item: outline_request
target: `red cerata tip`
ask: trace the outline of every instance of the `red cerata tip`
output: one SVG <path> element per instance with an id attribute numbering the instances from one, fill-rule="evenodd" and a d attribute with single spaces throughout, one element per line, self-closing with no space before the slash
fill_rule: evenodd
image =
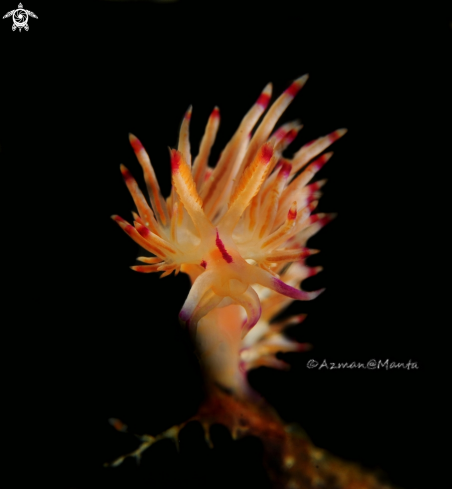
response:
<path id="1" fill-rule="evenodd" d="M 136 136 L 130 135 L 129 139 L 132 147 L 135 153 L 136 153 L 140 152 L 143 148 L 143 147 L 142 143 L 135 137 Z"/>
<path id="2" fill-rule="evenodd" d="M 333 220 L 335 216 L 330 214 L 328 214 L 321 219 L 320 220 L 321 225 L 323 226 L 329 223 Z"/>
<path id="3" fill-rule="evenodd" d="M 313 202 L 312 202 L 308 205 L 308 209 L 311 213 L 314 209 L 315 211 L 316 205 L 317 207 L 317 202 L 315 201 Z M 312 215 L 311 217 L 313 217 Z"/>
<path id="4" fill-rule="evenodd" d="M 200 262 L 200 266 L 204 268 L 205 270 L 207 267 L 207 262 L 205 260 L 202 260 L 201 264 Z"/>
<path id="5" fill-rule="evenodd" d="M 262 147 L 261 154 L 261 159 L 263 164 L 268 164 L 268 163 L 271 159 L 273 155 L 273 149 L 270 144 L 266 144 Z"/>
<path id="6" fill-rule="evenodd" d="M 284 93 L 292 97 L 296 97 L 295 96 L 299 91 L 301 88 L 300 84 L 297 82 L 293 82 L 285 91 Z"/>
<path id="7" fill-rule="evenodd" d="M 133 179 L 132 175 L 131 174 L 127 168 L 123 166 L 121 166 L 120 171 L 121 169 L 121 173 L 125 181 L 127 181 Z"/>
<path id="8" fill-rule="evenodd" d="M 280 169 L 282 165 L 282 161 L 284 160 L 281 159 L 280 158 L 275 166 L 274 170 L 275 172 L 279 170 Z"/>
<path id="9" fill-rule="evenodd" d="M 317 190 L 322 187 L 320 185 L 318 182 L 313 182 L 313 183 L 308 185 L 306 188 L 309 190 L 310 194 L 311 195 Z"/>
<path id="10" fill-rule="evenodd" d="M 280 127 L 274 132 L 273 137 L 278 141 L 285 137 L 287 133 L 287 132 L 284 127 Z"/>
<path id="11" fill-rule="evenodd" d="M 327 154 L 329 153 L 325 154 L 320 157 L 312 163 L 312 167 L 317 171 L 318 171 L 324 166 L 331 156 L 331 154 Z"/>
<path id="12" fill-rule="evenodd" d="M 340 129 L 331 133 L 327 136 L 329 139 L 330 143 L 332 143 L 336 141 L 344 135 L 347 131 L 347 129 Z"/>
<path id="13" fill-rule="evenodd" d="M 290 208 L 290 209 L 288 213 L 288 220 L 292 221 L 292 220 L 296 219 L 297 215 L 297 210 L 295 206 L 294 208 Z"/>
<path id="14" fill-rule="evenodd" d="M 173 173 L 178 171 L 180 165 L 181 155 L 179 152 L 173 149 L 172 151 L 171 149 L 171 168 Z"/>
<path id="15" fill-rule="evenodd" d="M 219 118 L 220 114 L 219 109 L 218 107 L 215 107 L 212 112 L 211 115 L 212 118 Z"/>
<path id="16" fill-rule="evenodd" d="M 265 109 L 266 109 L 270 100 L 270 95 L 266 93 L 262 93 L 257 100 L 256 103 Z"/>
<path id="17" fill-rule="evenodd" d="M 280 175 L 285 178 L 287 178 L 290 174 L 292 166 L 289 162 L 285 161 L 283 161 L 282 165 L 281 163 Z"/>
<path id="18" fill-rule="evenodd" d="M 138 223 L 136 228 L 140 235 L 145 238 L 149 236 L 150 234 L 150 230 L 146 227 Z"/>
<path id="19" fill-rule="evenodd" d="M 287 144 L 290 144 L 294 140 L 297 135 L 297 131 L 295 129 L 291 129 L 285 136 L 284 139 L 286 140 Z"/>

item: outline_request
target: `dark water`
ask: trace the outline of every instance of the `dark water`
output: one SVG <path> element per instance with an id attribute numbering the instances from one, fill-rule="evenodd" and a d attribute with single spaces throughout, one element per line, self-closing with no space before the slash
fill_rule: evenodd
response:
<path id="1" fill-rule="evenodd" d="M 340 215 L 309 243 L 323 251 L 311 259 L 326 270 L 305 283 L 307 289 L 328 288 L 315 302 L 292 304 L 291 312 L 308 312 L 308 319 L 292 334 L 316 347 L 311 353 L 287 355 L 293 366 L 289 374 L 262 369 L 251 373 L 251 383 L 270 400 L 285 420 L 299 422 L 318 446 L 368 467 L 382 469 L 393 482 L 408 489 L 437 486 L 446 474 L 438 445 L 445 436 L 444 397 L 447 367 L 440 348 L 449 322 L 443 313 L 448 269 L 444 247 L 447 219 L 441 217 L 448 192 L 442 188 L 450 158 L 445 149 L 450 139 L 450 73 L 451 15 L 431 9 L 388 10 L 381 5 L 366 4 L 356 8 L 295 2 L 251 3 L 252 8 L 238 7 L 229 2 L 177 2 L 168 4 L 104 2 L 52 4 L 30 0 L 25 6 L 39 17 L 29 21 L 30 31 L 12 32 L 9 18 L 0 25 L 4 60 L 1 81 L 1 137 L 4 280 L 3 358 L 6 405 L 5 423 L 13 429 L 11 454 L 31 434 L 33 438 L 18 462 L 36 478 L 65 488 L 112 487 L 180 487 L 191 479 L 200 487 L 267 487 L 259 463 L 259 441 L 245 441 L 231 449 L 227 433 L 219 431 L 219 448 L 213 455 L 206 451 L 194 426 L 184 433 L 190 447 L 179 458 L 170 443 L 155 446 L 138 472 L 131 463 L 116 472 L 102 470 L 101 464 L 135 447 L 135 439 L 113 432 L 106 421 L 111 415 L 122 419 L 138 432 L 156 433 L 193 414 L 202 396 L 197 364 L 178 325 L 177 315 L 189 288 L 187 276 L 160 278 L 130 271 L 139 250 L 108 217 L 113 213 L 128 218 L 133 205 L 118 170 L 121 162 L 142 182 L 127 136 L 131 131 L 142 140 L 156 169 L 165 196 L 170 188 L 168 145 L 174 148 L 184 111 L 192 103 L 191 144 L 195 154 L 211 109 L 218 104 L 223 118 L 213 153 L 214 161 L 266 83 L 272 80 L 276 96 L 296 77 L 309 72 L 310 79 L 281 120 L 300 118 L 304 126 L 293 147 L 344 126 L 350 132 L 333 147 L 335 155 L 318 176 L 328 179 L 319 210 Z M 418 363 L 418 370 L 307 369 L 306 362 L 312 358 L 320 362 L 366 362 L 371 359 Z"/>

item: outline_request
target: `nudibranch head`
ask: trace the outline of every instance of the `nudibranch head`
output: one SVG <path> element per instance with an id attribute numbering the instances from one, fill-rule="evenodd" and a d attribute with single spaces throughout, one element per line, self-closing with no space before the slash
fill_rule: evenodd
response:
<path id="1" fill-rule="evenodd" d="M 266 86 L 223 151 L 215 167 L 209 167 L 208 160 L 220 122 L 219 108 L 215 108 L 209 118 L 197 157 L 192 161 L 189 138 L 190 108 L 185 115 L 180 130 L 178 148 L 170 150 L 172 181 L 172 189 L 169 198 L 163 198 L 149 157 L 138 139 L 130 134 L 130 142 L 143 170 L 150 201 L 149 205 L 128 169 L 121 165 L 121 172 L 137 208 L 133 226 L 118 216 L 112 216 L 120 227 L 153 256 L 139 258 L 145 265 L 131 267 L 138 272 L 163 272 L 163 276 L 180 271 L 188 273 L 193 283 L 179 316 L 194 335 L 199 321 L 213 310 L 233 305 L 241 306 L 246 314 L 240 326 L 241 339 L 258 323 L 262 313 L 260 297 L 265 297 L 265 288 L 288 300 L 311 300 L 322 291 L 306 292 L 298 287 L 301 280 L 319 271 L 305 265 L 304 258 L 317 251 L 306 247 L 306 241 L 331 219 L 333 215 L 314 213 L 324 181 L 309 183 L 317 171 L 328 161 L 333 153 L 319 154 L 347 131 L 342 129 L 306 144 L 289 159 L 283 157 L 283 151 L 295 138 L 302 126 L 296 122 L 286 123 L 273 132 L 278 119 L 307 80 L 306 74 L 292 83 L 271 106 L 254 132 L 250 135 L 267 108 L 271 97 L 271 84 Z M 243 358 L 254 359 L 249 351 Z"/>

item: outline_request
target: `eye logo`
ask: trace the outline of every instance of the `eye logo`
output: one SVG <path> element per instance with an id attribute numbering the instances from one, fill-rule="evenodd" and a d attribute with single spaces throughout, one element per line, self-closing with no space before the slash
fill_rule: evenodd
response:
<path id="1" fill-rule="evenodd" d="M 23 27 L 27 31 L 29 30 L 28 21 L 29 16 L 38 19 L 38 17 L 32 12 L 28 10 L 21 8 L 24 6 L 19 2 L 18 8 L 9 12 L 3 16 L 3 19 L 12 16 L 13 23 L 12 30 L 15 31 L 18 27 L 20 32 Z"/>

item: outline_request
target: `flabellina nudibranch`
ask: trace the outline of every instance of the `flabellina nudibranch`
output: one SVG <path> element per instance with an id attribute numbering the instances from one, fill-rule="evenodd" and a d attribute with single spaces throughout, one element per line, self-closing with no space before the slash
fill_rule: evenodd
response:
<path id="1" fill-rule="evenodd" d="M 383 488 L 374 476 L 338 460 L 313 446 L 301 430 L 285 425 L 274 410 L 249 385 L 246 371 L 261 366 L 283 369 L 289 366 L 275 355 L 279 352 L 304 351 L 311 346 L 286 338 L 284 328 L 304 320 L 303 314 L 277 322 L 272 320 L 294 300 L 312 300 L 323 291 L 307 292 L 300 289 L 301 282 L 322 269 L 307 266 L 304 259 L 318 251 L 307 248 L 307 241 L 333 218 L 334 214 L 314 213 L 325 180 L 311 182 L 314 176 L 331 157 L 332 153 L 321 153 L 346 133 L 346 129 L 340 129 L 303 145 L 290 159 L 283 156 L 283 152 L 295 138 L 302 127 L 297 121 L 287 123 L 274 130 L 279 118 L 308 79 L 306 74 L 294 81 L 267 110 L 272 94 L 272 85 L 268 84 L 244 118 L 214 167 L 209 165 L 209 156 L 219 127 L 220 113 L 216 106 L 211 113 L 200 145 L 199 154 L 192 160 L 189 137 L 191 106 L 187 111 L 181 125 L 177 149 L 170 149 L 172 189 L 168 198 L 163 198 L 149 157 L 139 140 L 133 135 L 129 136 L 131 145 L 142 168 L 150 200 L 149 204 L 129 171 L 121 164 L 121 171 L 137 209 L 133 225 L 117 215 L 111 216 L 130 237 L 154 256 L 137 258 L 145 265 L 131 266 L 133 270 L 144 273 L 163 272 L 162 277 L 182 271 L 190 276 L 192 287 L 178 317 L 190 334 L 205 377 L 206 399 L 192 418 L 155 436 L 140 436 L 142 443 L 138 449 L 109 465 L 117 466 L 129 455 L 140 459 L 143 451 L 161 438 L 173 438 L 177 445 L 179 431 L 191 420 L 199 421 L 205 430 L 206 441 L 210 443 L 209 431 L 211 424 L 220 423 L 228 427 L 234 439 L 249 435 L 258 436 L 264 444 L 264 461 L 275 488 L 315 488 L 323 480 L 336 481 L 336 488 L 349 487 L 349 483 L 358 482 L 362 488 Z M 114 418 L 111 423 L 117 430 L 126 431 L 125 425 Z"/>
<path id="2" fill-rule="evenodd" d="M 288 341 L 278 332 L 265 331 L 266 340 L 258 342 L 260 327 L 253 332 L 254 344 L 246 337 L 262 316 L 268 319 L 269 302 L 313 299 L 322 291 L 306 292 L 298 288 L 299 282 L 320 270 L 306 267 L 304 258 L 317 251 L 306 247 L 307 240 L 331 219 L 332 215 L 314 214 L 323 181 L 308 184 L 317 171 L 328 161 L 332 153 L 324 154 L 313 161 L 321 152 L 345 133 L 344 128 L 305 145 L 290 159 L 283 158 L 282 153 L 295 137 L 302 126 L 296 122 L 287 123 L 271 134 L 279 118 L 308 79 L 306 75 L 295 81 L 273 104 L 252 136 L 251 132 L 266 109 L 271 97 L 271 84 L 267 85 L 252 108 L 246 115 L 214 168 L 208 165 L 209 154 L 217 132 L 220 118 L 219 109 L 215 108 L 209 118 L 198 156 L 192 161 L 189 138 L 190 107 L 182 122 L 177 150 L 171 150 L 172 190 L 166 201 L 162 196 L 149 157 L 138 139 L 130 134 L 130 142 L 143 169 L 151 205 L 146 200 L 128 170 L 121 165 L 121 171 L 138 211 L 133 226 L 118 216 L 112 217 L 138 244 L 155 256 L 137 258 L 147 264 L 131 267 L 136 271 L 145 273 L 162 271 L 164 275 L 181 271 L 190 275 L 192 287 L 179 315 L 181 322 L 186 325 L 195 340 L 201 363 L 208 362 L 208 375 L 216 382 L 243 397 L 248 390 L 244 370 L 260 365 L 278 366 L 279 362 L 271 353 L 295 349 L 295 344 Z M 221 343 L 221 353 L 215 347 Z"/>

